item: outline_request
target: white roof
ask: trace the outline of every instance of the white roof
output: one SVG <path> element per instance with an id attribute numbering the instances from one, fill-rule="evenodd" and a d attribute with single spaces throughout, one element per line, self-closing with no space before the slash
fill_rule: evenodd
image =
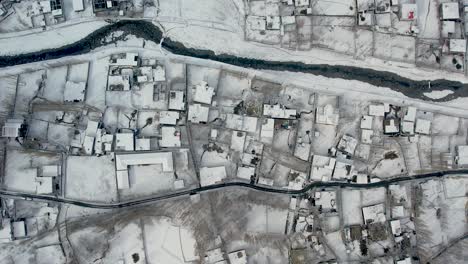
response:
<path id="1" fill-rule="evenodd" d="M 363 117 L 362 115 L 361 122 L 361 126 L 360 124 L 361 129 L 372 129 L 373 120 L 373 116 L 364 115 Z"/>
<path id="2" fill-rule="evenodd" d="M 335 179 L 348 179 L 353 175 L 354 171 L 354 166 L 351 164 L 344 162 L 340 161 L 336 161 L 335 167 L 333 172 L 333 176 L 331 176 Z"/>
<path id="3" fill-rule="evenodd" d="M 372 116 L 382 116 L 382 118 L 385 114 L 385 106 L 383 104 L 379 104 L 377 105 L 369 105 L 369 115 Z"/>
<path id="4" fill-rule="evenodd" d="M 17 221 L 12 223 L 13 235 L 14 238 L 21 238 L 26 237 L 26 226 L 24 221 Z"/>
<path id="5" fill-rule="evenodd" d="M 50 1 L 40 1 L 39 4 L 42 8 L 42 12 L 44 13 L 48 13 L 51 12 L 51 5 Z"/>
<path id="6" fill-rule="evenodd" d="M 400 220 L 394 220 L 390 221 L 390 222 L 392 233 L 393 235 L 397 236 L 401 235 L 401 229 Z"/>
<path id="7" fill-rule="evenodd" d="M 203 186 L 211 185 L 219 183 L 224 179 L 227 177 L 225 168 L 224 166 L 220 166 L 218 167 L 204 167 L 200 168 L 200 185 Z"/>
<path id="8" fill-rule="evenodd" d="M 414 134 L 414 124 L 413 122 L 403 121 L 401 124 L 401 128 L 402 132 L 409 134 Z"/>
<path id="9" fill-rule="evenodd" d="M 406 258 L 402 260 L 397 261 L 396 264 L 412 264 L 411 258 L 407 257 L 409 258 Z"/>
<path id="10" fill-rule="evenodd" d="M 96 137 L 96 134 L 98 127 L 99 122 L 93 121 L 88 119 L 87 126 L 85 133 L 86 136 L 95 137 Z"/>
<path id="11" fill-rule="evenodd" d="M 464 53 L 466 52 L 466 40 L 464 39 L 450 39 L 449 42 L 449 47 L 451 52 Z"/>
<path id="12" fill-rule="evenodd" d="M 137 76 L 137 82 L 140 83 L 148 82 L 148 76 L 142 75 L 144 76 Z"/>
<path id="13" fill-rule="evenodd" d="M 254 117 L 237 115 L 235 114 L 227 114 L 226 116 L 226 120 L 225 124 L 226 128 L 248 132 L 252 132 L 250 133 L 256 132 L 258 118 Z"/>
<path id="14" fill-rule="evenodd" d="M 173 111 L 161 111 L 159 114 L 159 123 L 161 124 L 172 125 L 176 125 L 177 121 L 180 117 L 179 112 Z"/>
<path id="15" fill-rule="evenodd" d="M 451 33 L 455 33 L 455 21 L 442 21 L 442 34 L 444 37 L 448 37 L 448 34 Z"/>
<path id="16" fill-rule="evenodd" d="M 430 133 L 431 125 L 431 121 L 422 119 L 417 119 L 416 121 L 416 125 L 415 132 L 421 134 L 429 135 Z"/>
<path id="17" fill-rule="evenodd" d="M 297 23 L 296 22 L 295 16 L 282 16 L 281 19 L 283 25 L 293 24 Z"/>
<path id="18" fill-rule="evenodd" d="M 247 258 L 246 251 L 244 250 L 238 250 L 240 251 L 235 251 L 228 254 L 228 258 L 230 263 L 233 264 L 247 264 Z"/>
<path id="19" fill-rule="evenodd" d="M 211 104 L 213 95 L 214 95 L 214 88 L 209 86 L 207 82 L 203 81 L 201 83 L 196 85 L 195 88 L 195 93 L 193 99 L 196 102 L 207 104 Z"/>
<path id="20" fill-rule="evenodd" d="M 272 105 L 264 104 L 263 111 L 263 115 L 269 117 L 273 118 L 286 119 L 296 119 L 296 110 L 294 109 L 286 109 L 285 107 L 278 104 Z"/>
<path id="21" fill-rule="evenodd" d="M 364 219 L 364 223 L 367 224 L 371 222 L 384 222 L 386 221 L 385 212 L 385 208 L 383 203 L 374 205 L 370 206 L 364 207 L 362 209 Z"/>
<path id="22" fill-rule="evenodd" d="M 267 16 L 266 19 L 266 25 L 267 29 L 272 30 L 279 30 L 281 25 L 281 21 L 279 16 Z"/>
<path id="23" fill-rule="evenodd" d="M 369 26 L 373 25 L 373 13 L 369 12 L 360 12 L 359 11 L 357 21 L 358 19 L 358 25 L 365 26 Z"/>
<path id="24" fill-rule="evenodd" d="M 12 238 L 11 229 L 11 220 L 8 218 L 2 218 L 2 221 L 0 229 L 0 244 L 3 243 L 10 242 Z"/>
<path id="25" fill-rule="evenodd" d="M 118 190 L 119 189 L 126 189 L 130 188 L 130 184 L 129 179 L 128 170 L 118 170 L 120 171 L 116 171 L 117 183 Z"/>
<path id="26" fill-rule="evenodd" d="M 61 8 L 59 9 L 52 10 L 52 12 L 51 12 L 53 16 L 60 16 L 64 13 L 62 13 L 62 9 Z"/>
<path id="27" fill-rule="evenodd" d="M 153 70 L 153 79 L 155 82 L 160 81 L 165 81 L 166 79 L 165 74 L 165 70 L 164 66 L 160 65 L 157 65 Z"/>
<path id="28" fill-rule="evenodd" d="M 223 256 L 223 251 L 219 248 L 215 248 L 217 249 L 210 250 L 206 252 L 205 260 L 204 263 L 211 264 L 221 264 L 226 263 Z"/>
<path id="29" fill-rule="evenodd" d="M 159 140 L 159 146 L 162 147 L 181 147 L 180 131 L 178 131 L 175 127 L 171 127 L 165 126 L 161 127 L 161 131 L 162 139 Z"/>
<path id="30" fill-rule="evenodd" d="M 372 137 L 374 132 L 372 131 L 374 130 L 370 130 L 364 129 L 362 130 L 361 131 L 361 139 L 362 143 L 368 144 L 372 144 Z"/>
<path id="31" fill-rule="evenodd" d="M 109 65 L 116 66 L 137 66 L 138 64 L 138 53 L 127 53 L 123 54 L 118 54 L 119 58 L 116 59 L 115 62 L 113 62 L 111 61 Z M 112 1 L 107 1 L 110 2 Z"/>
<path id="32" fill-rule="evenodd" d="M 116 154 L 115 156 L 116 170 L 127 170 L 129 166 L 141 165 L 145 165 L 162 164 L 162 172 L 174 172 L 173 163 L 172 152 L 155 152 L 153 153 L 140 153 L 120 154 Z"/>
<path id="33" fill-rule="evenodd" d="M 60 175 L 60 171 L 61 167 L 60 165 L 44 165 L 46 166 L 42 166 L 42 177 L 55 177 L 59 175 Z"/>
<path id="34" fill-rule="evenodd" d="M 195 123 L 208 122 L 209 111 L 209 107 L 203 106 L 200 104 L 193 104 L 189 106 L 188 119 L 190 122 Z"/>
<path id="35" fill-rule="evenodd" d="M 151 144 L 150 143 L 150 139 L 148 138 L 137 138 L 135 144 L 136 142 L 135 150 L 140 151 L 144 151 L 152 149 L 150 148 Z"/>
<path id="36" fill-rule="evenodd" d="M 396 206 L 393 206 L 391 211 L 392 213 L 392 217 L 396 218 L 400 217 L 404 217 L 405 215 L 405 211 L 404 206 L 400 205 Z"/>
<path id="37" fill-rule="evenodd" d="M 130 89 L 130 80 L 129 76 L 125 75 L 110 75 L 108 76 L 108 80 L 107 87 L 108 85 L 108 90 L 116 90 L 129 91 Z M 119 87 L 119 89 L 116 88 Z M 121 90 L 120 88 L 121 86 Z"/>
<path id="38" fill-rule="evenodd" d="M 238 167 L 237 173 L 237 177 L 248 180 L 250 180 L 253 175 L 255 174 L 255 167 Z"/>
<path id="39" fill-rule="evenodd" d="M 83 0 L 73 0 L 73 8 L 75 12 L 84 10 Z"/>
<path id="40" fill-rule="evenodd" d="M 184 93 L 181 91 L 170 91 L 169 105 L 169 109 L 176 110 L 184 110 L 185 108 Z"/>
<path id="41" fill-rule="evenodd" d="M 310 176 L 311 180 L 316 181 L 328 181 L 331 179 L 336 162 L 336 159 L 330 157 L 318 155 L 314 155 L 312 161 Z"/>
<path id="42" fill-rule="evenodd" d="M 417 109 L 414 107 L 411 106 L 407 107 L 403 120 L 406 121 L 413 122 L 415 121 Z"/>
<path id="43" fill-rule="evenodd" d="M 343 135 L 339 142 L 338 146 L 337 147 L 340 151 L 353 155 L 357 145 L 358 141 L 354 137 L 347 135 Z"/>
<path id="44" fill-rule="evenodd" d="M 77 82 L 67 81 L 65 85 L 64 97 L 64 101 L 67 102 L 80 102 L 84 100 L 86 87 L 86 82 Z"/>
<path id="45" fill-rule="evenodd" d="M 232 131 L 231 140 L 231 144 L 230 148 L 236 151 L 243 152 L 246 138 L 246 133 L 241 131 Z"/>
<path id="46" fill-rule="evenodd" d="M 339 114 L 338 110 L 334 108 L 331 104 L 327 104 L 322 108 L 317 108 L 316 113 L 316 123 L 323 124 L 334 125 L 338 125 L 339 115 Z"/>
<path id="47" fill-rule="evenodd" d="M 118 151 L 134 151 L 134 137 L 133 133 L 117 133 L 116 135 L 115 146 L 115 150 Z"/>
<path id="48" fill-rule="evenodd" d="M 273 138 L 274 134 L 274 119 L 264 119 L 261 128 L 261 138 L 266 140 L 270 143 Z"/>
<path id="49" fill-rule="evenodd" d="M 460 165 L 468 165 L 468 145 L 461 145 L 456 147 L 457 153 L 457 163 Z"/>
<path id="50" fill-rule="evenodd" d="M 442 19 L 459 19 L 460 17 L 459 10 L 459 6 L 458 2 L 448 2 L 446 3 L 442 3 L 442 15 L 441 13 Z"/>
<path id="51" fill-rule="evenodd" d="M 2 129 L 2 137 L 15 137 L 15 138 L 19 136 L 19 132 L 21 127 L 23 123 L 23 120 L 19 119 L 8 119 L 4 125 Z"/>
<path id="52" fill-rule="evenodd" d="M 85 154 L 90 155 L 91 155 L 94 147 L 94 143 L 95 137 L 85 136 L 83 143 L 83 150 Z"/>
<path id="53" fill-rule="evenodd" d="M 359 173 L 358 175 L 357 173 L 356 183 L 360 184 L 364 184 L 368 183 L 368 176 L 367 174 Z"/>

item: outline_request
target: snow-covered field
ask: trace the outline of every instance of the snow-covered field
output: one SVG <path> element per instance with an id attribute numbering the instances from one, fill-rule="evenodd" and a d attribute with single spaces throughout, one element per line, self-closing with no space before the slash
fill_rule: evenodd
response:
<path id="1" fill-rule="evenodd" d="M 198 260 L 199 258 L 196 252 L 196 241 L 191 230 L 184 227 L 177 226 L 172 223 L 171 219 L 167 218 L 143 218 L 143 226 L 145 241 L 146 254 L 148 257 L 147 263 L 152 264 L 175 263 L 184 263 Z"/>
<path id="2" fill-rule="evenodd" d="M 108 156 L 95 157 L 93 156 L 71 156 L 67 158 L 66 171 L 66 178 L 65 197 L 89 201 L 108 202 L 117 202 L 118 199 L 117 192 L 115 168 L 114 162 L 112 157 Z"/>
<path id="3" fill-rule="evenodd" d="M 107 22 L 98 20 L 93 21 L 85 21 L 75 24 L 65 24 L 53 29 L 46 31 L 33 32 L 33 33 L 19 35 L 12 34 L 12 36 L 0 36 L 0 56 L 19 54 L 20 53 L 27 53 L 39 51 L 45 49 L 55 48 L 76 42 L 98 29 L 108 24 Z M 17 44 L 21 42 L 21 46 Z"/>

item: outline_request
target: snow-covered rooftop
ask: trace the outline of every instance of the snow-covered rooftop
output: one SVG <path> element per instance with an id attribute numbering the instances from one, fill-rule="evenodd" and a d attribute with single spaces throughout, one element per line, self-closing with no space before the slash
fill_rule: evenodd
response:
<path id="1" fill-rule="evenodd" d="M 328 104 L 323 107 L 317 108 L 316 113 L 316 123 L 321 124 L 334 125 L 338 125 L 339 116 L 339 112 L 337 108 L 336 110 L 331 104 Z"/>
<path id="2" fill-rule="evenodd" d="M 460 18 L 459 9 L 459 3 L 457 2 L 449 2 L 445 3 L 442 3 L 441 6 L 441 15 L 442 19 L 447 20 L 454 19 L 458 19 Z"/>
<path id="3" fill-rule="evenodd" d="M 209 111 L 209 107 L 203 106 L 200 104 L 193 104 L 189 106 L 188 119 L 189 122 L 195 123 L 208 122 Z"/>
<path id="4" fill-rule="evenodd" d="M 203 81 L 202 82 L 196 85 L 195 87 L 195 91 L 193 99 L 196 102 L 206 104 L 211 104 L 213 95 L 214 95 L 214 88 L 209 86 L 207 82 Z"/>
<path id="5" fill-rule="evenodd" d="M 64 97 L 64 101 L 67 102 L 80 102 L 84 100 L 85 96 L 86 86 L 86 82 L 77 82 L 67 81 L 65 85 Z"/>
<path id="6" fill-rule="evenodd" d="M 170 91 L 169 105 L 169 109 L 174 110 L 185 110 L 185 99 L 184 92 L 180 91 Z"/>
<path id="7" fill-rule="evenodd" d="M 181 147 L 180 131 L 178 130 L 174 127 L 167 126 L 163 126 L 162 128 L 161 126 L 161 133 L 162 137 L 159 141 L 159 146 L 162 147 Z"/>
<path id="8" fill-rule="evenodd" d="M 296 110 L 294 109 L 288 109 L 278 104 L 272 105 L 264 104 L 263 111 L 263 115 L 268 117 L 282 119 L 295 119 L 296 117 Z"/>

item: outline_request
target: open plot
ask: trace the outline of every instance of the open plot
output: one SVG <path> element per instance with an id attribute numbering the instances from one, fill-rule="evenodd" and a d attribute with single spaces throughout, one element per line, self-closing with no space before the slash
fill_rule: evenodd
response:
<path id="1" fill-rule="evenodd" d="M 375 49 L 374 54 L 376 57 L 398 61 L 410 62 L 414 63 L 415 59 L 415 38 L 408 36 L 395 35 L 380 33 L 376 33 L 375 38 Z"/>
<path id="2" fill-rule="evenodd" d="M 263 205 L 251 204 L 250 206 L 251 210 L 247 214 L 248 221 L 246 226 L 246 230 L 250 232 L 261 233 L 271 233 L 284 234 L 286 226 L 285 225 L 287 217 L 287 210 L 273 208 L 268 206 Z"/>
<path id="3" fill-rule="evenodd" d="M 61 67 L 51 68 L 47 69 L 47 78 L 45 81 L 45 85 L 42 96 L 50 101 L 57 102 L 63 102 L 64 96 L 63 98 L 66 80 L 67 72 L 67 66 L 63 66 Z"/>
<path id="4" fill-rule="evenodd" d="M 67 158 L 66 171 L 66 182 L 65 195 L 66 197 L 90 201 L 111 202 L 117 202 L 117 193 L 115 167 L 113 160 L 113 157 L 109 156 L 93 157 L 95 156 L 71 156 Z"/>
<path id="5" fill-rule="evenodd" d="M 26 115 L 29 111 L 30 104 L 32 99 L 38 94 L 39 90 L 42 86 L 42 83 L 45 76 L 45 70 L 40 70 L 38 71 L 28 73 L 24 73 L 19 76 L 18 83 L 17 93 L 15 105 L 15 114 L 20 115 Z"/>
<path id="6" fill-rule="evenodd" d="M 340 52 L 347 54 L 354 54 L 355 49 L 354 44 L 354 30 L 352 27 L 334 26 L 314 26 L 313 29 L 312 40 L 312 44 L 317 46 L 326 48 L 331 49 L 335 51 Z"/>
<path id="7" fill-rule="evenodd" d="M 18 76 L 10 75 L 12 76 L 8 76 L 2 77 L 0 79 L 0 105 L 2 106 L 0 110 L 0 123 L 4 123 L 7 118 L 13 110 L 15 102 L 16 89 L 17 85 Z"/>

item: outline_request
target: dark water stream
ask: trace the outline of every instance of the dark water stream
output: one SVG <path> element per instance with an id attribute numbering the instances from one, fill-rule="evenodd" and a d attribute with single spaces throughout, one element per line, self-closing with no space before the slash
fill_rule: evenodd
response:
<path id="1" fill-rule="evenodd" d="M 441 79 L 431 81 L 429 87 L 429 81 L 417 81 L 406 78 L 394 73 L 350 66 L 318 64 L 307 64 L 299 62 L 287 61 L 282 62 L 240 57 L 224 54 L 215 55 L 214 51 L 189 48 L 166 37 L 162 44 L 163 48 L 174 54 L 212 60 L 242 67 L 264 70 L 286 71 L 307 73 L 332 78 L 339 78 L 347 80 L 355 80 L 365 82 L 377 86 L 386 87 L 404 94 L 409 97 L 433 101 L 449 101 L 459 97 L 468 97 L 468 85 L 460 82 Z M 114 23 L 97 30 L 80 41 L 58 48 L 25 54 L 0 57 L 0 67 L 4 67 L 35 62 L 88 53 L 94 49 L 108 44 L 106 37 L 111 36 L 113 32 L 122 31 L 153 42 L 159 43 L 162 37 L 162 32 L 157 26 L 150 22 L 144 21 L 126 20 Z M 449 90 L 454 93 L 440 99 L 433 99 L 426 97 L 424 93 L 440 90 Z"/>

